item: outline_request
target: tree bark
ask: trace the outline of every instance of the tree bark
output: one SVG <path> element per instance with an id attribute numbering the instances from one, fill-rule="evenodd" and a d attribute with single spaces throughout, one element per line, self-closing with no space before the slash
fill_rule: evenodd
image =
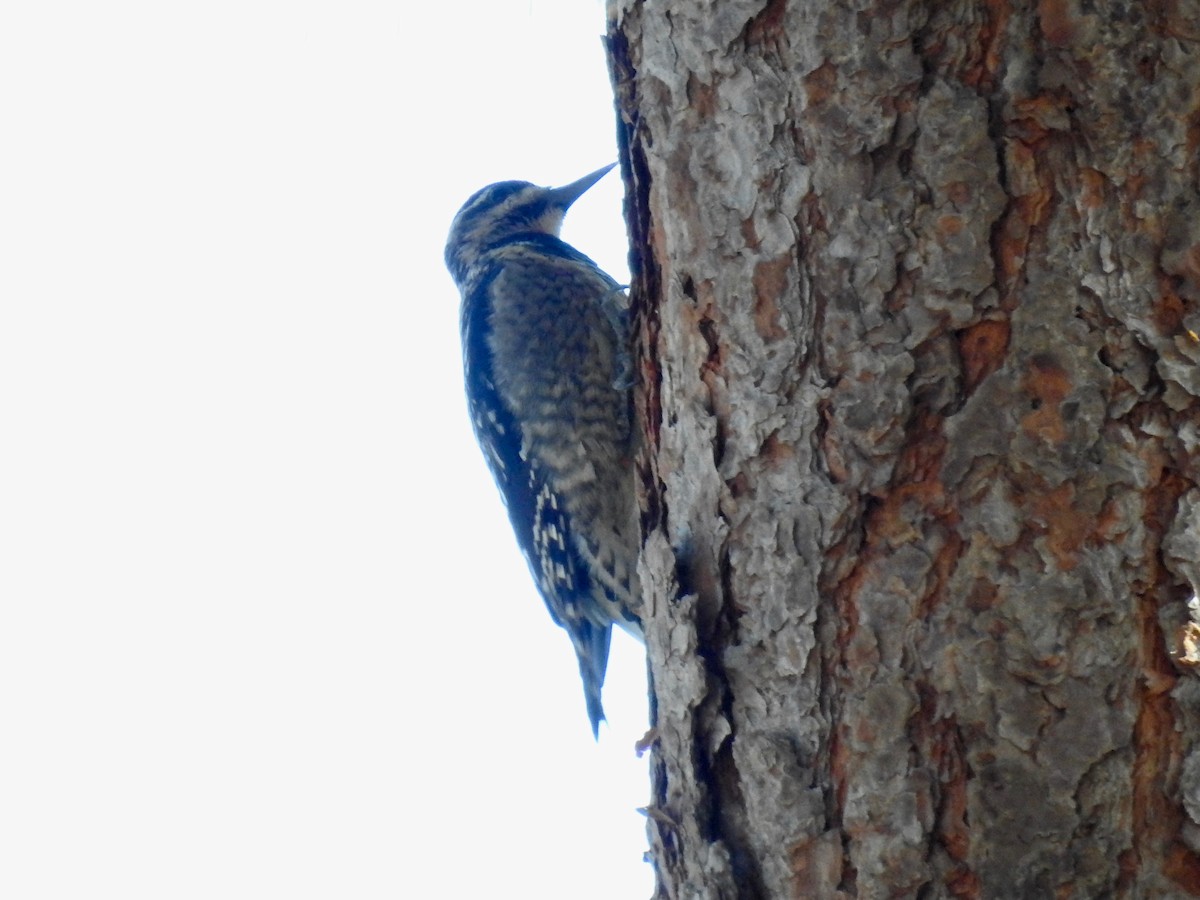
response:
<path id="1" fill-rule="evenodd" d="M 811 0 L 610 0 L 609 48 L 623 137 L 636 302 L 641 309 L 645 626 L 655 705 L 649 827 L 661 898 L 836 897 L 1170 897 L 1200 895 L 1200 614 L 1194 600 L 1200 580 L 1200 13 L 1192 2 L 815 2 Z"/>

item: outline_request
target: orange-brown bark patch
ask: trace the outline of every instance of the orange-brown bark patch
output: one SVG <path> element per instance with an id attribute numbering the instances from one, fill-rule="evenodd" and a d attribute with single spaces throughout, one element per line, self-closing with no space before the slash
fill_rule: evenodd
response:
<path id="1" fill-rule="evenodd" d="M 1039 169 L 1034 147 L 1019 140 L 1012 140 L 1006 146 L 1006 166 L 1013 189 L 1013 195 L 1003 222 L 997 233 L 996 242 L 996 258 L 1003 284 L 1012 291 L 1024 266 L 1032 232 L 1043 224 L 1048 214 L 1050 201 L 1053 195 L 1049 176 L 1043 176 Z"/>
<path id="2" fill-rule="evenodd" d="M 1093 519 L 1087 510 L 1076 508 L 1074 484 L 1067 482 L 1054 489 L 1031 493 L 1026 498 L 1026 503 L 1034 520 L 1045 527 L 1045 544 L 1061 570 L 1072 571 L 1079 563 L 1079 552 L 1092 530 Z"/>
<path id="3" fill-rule="evenodd" d="M 1182 889 L 1192 896 L 1200 896 L 1200 859 L 1193 852 L 1180 842 L 1176 841 L 1169 847 L 1163 866 L 1164 873 Z"/>
<path id="4" fill-rule="evenodd" d="M 777 41 L 785 38 L 785 30 L 782 26 L 787 7 L 787 0 L 769 0 L 766 6 L 755 16 L 746 29 L 746 39 L 747 45 L 752 46 L 758 44 L 772 44 Z"/>
<path id="5" fill-rule="evenodd" d="M 959 351 L 962 362 L 966 391 L 971 392 L 989 375 L 998 369 L 1003 362 L 1010 338 L 1010 326 L 1007 321 L 993 320 L 985 320 L 963 330 L 959 336 Z"/>
<path id="6" fill-rule="evenodd" d="M 1177 796 L 1177 779 L 1181 750 L 1171 694 L 1177 680 L 1165 643 L 1158 617 L 1158 590 L 1153 586 L 1164 583 L 1168 576 L 1151 558 L 1148 586 L 1142 591 L 1136 608 L 1139 622 L 1139 652 L 1142 674 L 1138 689 L 1138 714 L 1134 727 L 1134 758 L 1132 774 L 1134 847 L 1131 853 L 1122 857 L 1123 881 L 1131 884 L 1140 870 L 1161 865 L 1165 873 L 1188 891 L 1199 885 L 1193 863 L 1174 849 L 1183 819 Z M 1149 492 L 1143 517 L 1148 528 L 1162 534 L 1162 517 L 1174 509 L 1182 489 L 1180 478 L 1168 476 Z"/>
<path id="7" fill-rule="evenodd" d="M 958 234 L 964 229 L 965 224 L 961 216 L 949 214 L 940 216 L 936 221 L 935 226 L 937 233 L 940 238 L 947 238 Z"/>
<path id="8" fill-rule="evenodd" d="M 1023 380 L 1022 387 L 1033 399 L 1033 410 L 1021 419 L 1021 427 L 1027 433 L 1038 438 L 1051 445 L 1056 445 L 1066 440 L 1067 433 L 1061 410 L 1061 403 L 1069 394 L 1073 386 L 1068 373 L 1048 355 L 1039 355 L 1031 360 L 1030 370 Z"/>
<path id="9" fill-rule="evenodd" d="M 1183 321 L 1186 310 L 1186 305 L 1175 289 L 1174 280 L 1171 276 L 1160 272 L 1158 280 L 1160 291 L 1160 295 L 1153 308 L 1153 317 L 1156 325 L 1163 334 L 1175 334 L 1183 328 Z"/>
<path id="10" fill-rule="evenodd" d="M 981 897 L 982 886 L 978 875 L 973 871 L 962 866 L 948 875 L 946 879 L 946 886 L 952 896 L 958 900 L 977 900 Z"/>
<path id="11" fill-rule="evenodd" d="M 1081 186 L 1080 197 L 1080 202 L 1084 209 L 1095 209 L 1101 207 L 1104 201 L 1104 190 L 1105 178 L 1103 174 L 1096 169 L 1088 168 L 1082 168 L 1079 173 Z"/>
<path id="12" fill-rule="evenodd" d="M 1070 14 L 1070 0 L 1040 0 L 1037 4 L 1040 28 L 1047 42 L 1052 46 L 1065 47 L 1070 45 L 1074 41 L 1075 27 Z"/>
<path id="13" fill-rule="evenodd" d="M 787 286 L 787 276 L 793 261 L 788 255 L 773 260 L 760 262 L 755 266 L 752 282 L 755 295 L 754 318 L 757 333 L 765 341 L 779 340 L 787 336 L 787 331 L 780 322 L 780 315 L 778 301 Z"/>
<path id="14" fill-rule="evenodd" d="M 778 470 L 792 463 L 795 458 L 796 453 L 794 445 L 780 440 L 777 432 L 772 432 L 763 443 L 760 452 L 761 456 L 772 470 Z"/>
<path id="15" fill-rule="evenodd" d="M 810 104 L 817 105 L 824 103 L 834 94 L 837 88 L 837 71 L 833 64 L 827 61 L 804 77 L 804 85 Z"/>
<path id="16" fill-rule="evenodd" d="M 712 117 L 716 111 L 716 89 L 711 85 L 699 81 L 693 72 L 689 77 L 686 88 L 689 105 L 701 118 L 707 119 Z"/>

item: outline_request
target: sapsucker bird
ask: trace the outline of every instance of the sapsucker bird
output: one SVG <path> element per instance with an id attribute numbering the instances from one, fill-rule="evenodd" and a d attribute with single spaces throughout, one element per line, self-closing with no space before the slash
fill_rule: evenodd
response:
<path id="1" fill-rule="evenodd" d="M 623 289 L 593 261 L 557 237 L 569 206 L 610 169 L 610 165 L 561 188 L 548 188 L 514 180 L 485 186 L 466 201 L 451 225 L 444 258 L 462 296 L 460 318 L 467 399 L 475 434 L 501 493 L 520 546 L 553 620 L 567 631 L 578 657 L 588 714 L 595 735 L 603 715 L 601 696 L 613 623 L 640 635 L 637 565 L 639 542 L 632 464 L 631 387 L 633 382 L 628 299 Z"/>

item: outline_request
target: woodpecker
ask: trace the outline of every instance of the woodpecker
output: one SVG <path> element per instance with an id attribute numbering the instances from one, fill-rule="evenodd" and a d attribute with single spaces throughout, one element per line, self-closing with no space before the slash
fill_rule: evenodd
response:
<path id="1" fill-rule="evenodd" d="M 613 623 L 640 637 L 638 573 L 639 532 L 632 464 L 631 389 L 633 383 L 628 296 L 619 284 L 588 258 L 558 237 L 564 216 L 571 204 L 612 168 L 611 164 L 562 187 L 550 188 L 519 181 L 493 183 L 470 196 L 452 222 L 445 251 L 446 264 L 461 294 L 460 321 L 468 409 L 474 431 L 503 499 L 523 555 L 553 620 L 567 632 L 575 649 L 594 737 L 604 716 L 601 699 Z"/>

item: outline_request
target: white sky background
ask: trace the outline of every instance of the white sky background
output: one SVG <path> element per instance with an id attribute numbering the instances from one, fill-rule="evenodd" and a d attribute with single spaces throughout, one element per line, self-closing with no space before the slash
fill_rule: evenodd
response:
<path id="1" fill-rule="evenodd" d="M 467 424 L 462 394 L 456 293 L 440 259 L 449 219 L 471 191 L 506 177 L 562 184 L 615 159 L 614 121 L 602 49 L 603 6 L 596 0 L 408 4 L 240 2 L 9 3 L 0 15 L 0 843 L 0 897 L 13 898 L 647 897 L 653 877 L 644 862 L 646 774 L 632 747 L 647 725 L 641 648 L 619 635 L 605 695 L 610 724 L 593 743 L 572 650 L 537 598 Z M 626 245 L 615 173 L 576 204 L 563 235 L 623 281 Z"/>

